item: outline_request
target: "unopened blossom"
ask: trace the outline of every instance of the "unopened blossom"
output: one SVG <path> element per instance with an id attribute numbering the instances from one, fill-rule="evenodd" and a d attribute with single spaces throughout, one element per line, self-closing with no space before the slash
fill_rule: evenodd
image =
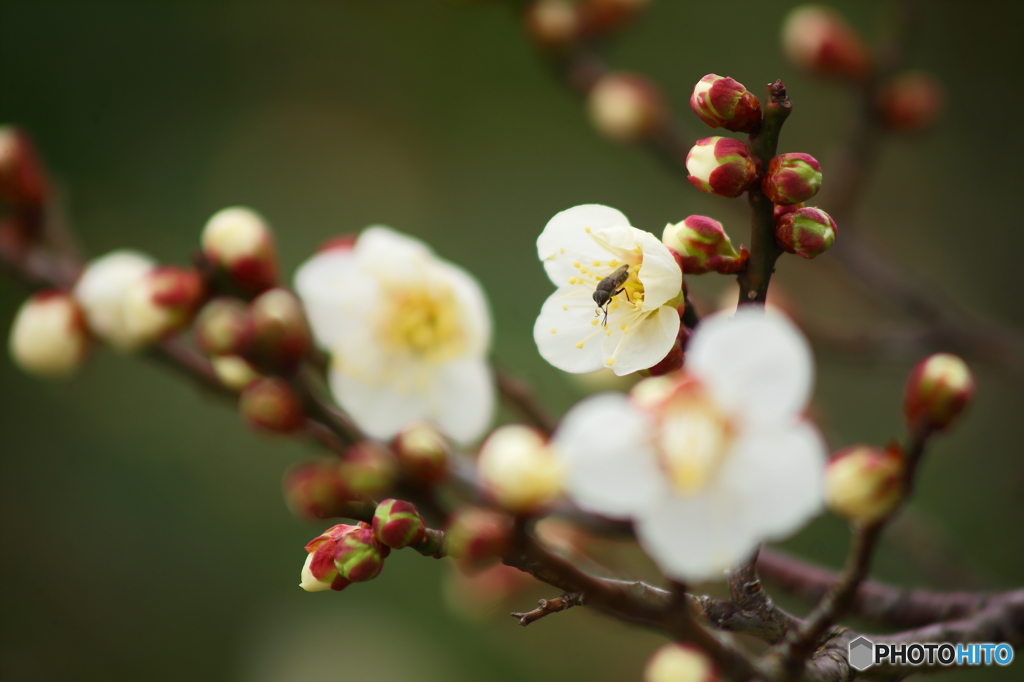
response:
<path id="1" fill-rule="evenodd" d="M 666 225 L 662 237 L 662 242 L 679 254 L 683 271 L 688 275 L 697 275 L 715 271 L 725 274 L 737 272 L 744 266 L 748 258 L 747 250 L 742 246 L 738 254 L 733 246 L 721 223 L 711 218 L 692 214 L 679 223 Z"/>
<path id="2" fill-rule="evenodd" d="M 671 252 L 651 233 L 632 227 L 626 217 L 617 210 L 602 205 L 582 205 L 560 212 L 549 221 L 537 242 L 539 256 L 551 281 L 558 287 L 543 305 L 534 327 L 534 337 L 541 355 L 552 365 L 567 372 L 586 373 L 608 367 L 621 376 L 651 367 L 661 361 L 670 351 L 677 338 L 680 324 L 678 307 L 682 304 L 682 273 Z M 621 272 L 626 267 L 623 282 L 600 308 L 593 295 L 603 281 Z"/>
<path id="3" fill-rule="evenodd" d="M 624 142 L 638 141 L 663 124 L 667 114 L 661 92 L 654 83 L 637 74 L 616 72 L 604 76 L 593 85 L 587 97 L 587 108 L 592 122 L 599 131 L 611 139 Z"/>
<path id="4" fill-rule="evenodd" d="M 767 170 L 762 179 L 762 190 L 775 205 L 792 205 L 804 202 L 816 195 L 820 188 L 822 180 L 821 167 L 815 158 L 806 153 L 787 153 L 776 156 L 770 160 Z"/>
<path id="5" fill-rule="evenodd" d="M 195 269 L 172 266 L 161 266 L 149 270 L 126 291 L 124 301 L 124 317 L 125 327 L 133 341 L 144 345 L 155 342 L 182 329 L 191 321 L 204 296 L 204 284 L 201 276 Z"/>
<path id="6" fill-rule="evenodd" d="M 729 198 L 739 197 L 757 179 L 758 162 L 744 143 L 727 137 L 713 136 L 697 141 L 687 155 L 685 162 L 688 173 L 688 181 L 702 191 Z"/>
<path id="7" fill-rule="evenodd" d="M 536 430 L 520 425 L 504 425 L 495 430 L 482 445 L 477 464 L 482 485 L 489 495 L 502 507 L 510 512 L 527 513 L 542 509 L 557 499 L 561 492 L 562 474 L 562 465 L 540 434 Z"/>
<path id="8" fill-rule="evenodd" d="M 808 343 L 791 322 L 780 314 L 744 306 L 733 317 L 720 313 L 704 318 L 689 342 L 684 370 L 673 375 L 643 380 L 629 396 L 609 392 L 587 399 L 570 410 L 552 443 L 567 463 L 566 491 L 583 509 L 606 516 L 632 519 L 641 545 L 668 576 L 689 582 L 721 577 L 724 570 L 746 558 L 760 542 L 790 535 L 820 510 L 823 502 L 823 472 L 827 450 L 817 429 L 802 417 L 813 384 L 813 365 Z"/>
<path id="9" fill-rule="evenodd" d="M 933 74 L 920 71 L 909 71 L 894 76 L 880 86 L 877 101 L 878 110 L 887 127 L 903 132 L 917 132 L 927 128 L 941 111 L 945 97 L 942 85 Z"/>
<path id="10" fill-rule="evenodd" d="M 246 293 L 257 293 L 275 285 L 277 278 L 277 256 L 273 235 L 263 218 L 251 209 L 244 207 L 229 207 L 217 212 L 209 219 L 202 233 L 203 252 L 208 261 L 226 273 L 232 282 Z"/>
<path id="11" fill-rule="evenodd" d="M 89 339 L 82 312 L 71 296 L 59 290 L 48 290 L 33 295 L 22 305 L 14 319 L 9 338 L 9 348 L 12 359 L 23 370 L 38 377 L 53 378 L 62 378 L 73 374 L 81 365 L 88 349 Z"/>
<path id="12" fill-rule="evenodd" d="M 884 450 L 865 445 L 855 445 L 839 451 L 830 458 L 825 473 L 825 494 L 828 507 L 837 514 L 851 521 L 862 523 L 870 523 L 886 517 L 899 503 L 903 492 L 904 463 L 900 452 L 896 447 Z"/>
<path id="13" fill-rule="evenodd" d="M 315 342 L 331 354 L 330 385 L 333 396 L 365 432 L 376 438 L 393 438 L 407 423 L 426 419 L 456 441 L 467 442 L 480 436 L 490 421 L 493 410 L 492 380 L 486 361 L 491 332 L 490 314 L 479 283 L 464 270 L 435 256 L 424 243 L 380 226 L 366 229 L 351 248 L 331 248 L 317 254 L 298 269 L 294 286 L 303 302 Z"/>
<path id="14" fill-rule="evenodd" d="M 690 100 L 691 109 L 706 123 L 713 128 L 723 127 L 727 130 L 737 132 L 750 132 L 760 125 L 761 117 L 761 102 L 741 84 L 731 78 L 709 73 L 695 85 Z"/>
<path id="15" fill-rule="evenodd" d="M 958 356 L 948 353 L 936 353 L 916 364 L 908 378 L 904 394 L 904 415 L 911 426 L 926 426 L 936 429 L 944 429 L 965 409 L 973 397 L 975 390 L 975 379 L 967 364 Z"/>
<path id="16" fill-rule="evenodd" d="M 858 80 L 863 78 L 869 70 L 869 53 L 861 37 L 835 9 L 817 4 L 805 4 L 797 7 L 790 11 L 783 23 L 782 30 L 782 43 L 786 55 L 792 64 L 806 71 L 823 76 Z"/>
<path id="17" fill-rule="evenodd" d="M 837 234 L 837 224 L 826 212 L 814 207 L 804 207 L 792 212 L 783 214 L 776 222 L 775 233 L 777 244 L 786 251 L 808 259 L 821 255 L 833 245 Z"/>
<path id="18" fill-rule="evenodd" d="M 127 295 L 144 276 L 156 266 L 155 262 L 144 254 L 129 250 L 116 250 L 88 263 L 73 290 L 73 294 L 84 312 L 89 329 L 96 336 L 123 353 L 139 348 L 144 342 L 142 336 L 129 327 L 126 320 L 125 301 Z"/>
<path id="19" fill-rule="evenodd" d="M 670 643 L 664 645 L 654 652 L 646 665 L 642 682 L 717 682 L 718 678 L 713 665 L 705 653 L 690 645 Z"/>

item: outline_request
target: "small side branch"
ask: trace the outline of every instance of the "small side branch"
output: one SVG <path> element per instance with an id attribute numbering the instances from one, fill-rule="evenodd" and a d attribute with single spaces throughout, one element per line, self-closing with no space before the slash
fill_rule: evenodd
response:
<path id="1" fill-rule="evenodd" d="M 580 592 L 572 592 L 549 600 L 541 598 L 538 602 L 538 607 L 528 612 L 514 612 L 509 615 L 518 619 L 521 626 L 527 626 L 532 623 L 551 614 L 563 611 L 575 606 L 580 606 L 584 605 L 584 595 Z"/>

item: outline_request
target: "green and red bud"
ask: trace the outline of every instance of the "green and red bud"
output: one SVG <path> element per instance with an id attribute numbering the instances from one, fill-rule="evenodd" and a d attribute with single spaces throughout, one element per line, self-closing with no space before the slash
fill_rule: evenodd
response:
<path id="1" fill-rule="evenodd" d="M 124 298 L 124 323 L 129 334 L 140 346 L 158 341 L 180 330 L 190 323 L 205 294 L 205 287 L 201 276 L 195 269 L 172 266 L 159 266 L 148 271 L 131 286 Z"/>
<path id="2" fill-rule="evenodd" d="M 690 100 L 690 106 L 694 113 L 712 128 L 722 127 L 732 132 L 751 132 L 761 124 L 761 105 L 759 99 L 751 93 L 740 83 L 728 77 L 722 77 L 715 74 L 709 74 L 701 79 L 694 87 Z"/>
<path id="3" fill-rule="evenodd" d="M 84 361 L 89 347 L 89 338 L 84 315 L 75 300 L 65 292 L 57 290 L 47 290 L 35 294 L 23 303 L 14 319 L 9 338 L 9 352 L 15 364 L 28 373 L 38 377 L 55 379 L 67 377 L 75 373 Z"/>
<path id="4" fill-rule="evenodd" d="M 756 180 L 759 162 L 750 152 L 744 143 L 730 138 L 716 136 L 698 140 L 688 153 L 686 159 L 689 182 L 702 191 L 730 198 L 738 197 Z"/>
<path id="5" fill-rule="evenodd" d="M 678 253 L 684 274 L 695 275 L 713 272 L 731 274 L 743 269 L 749 255 L 743 246 L 738 254 L 720 222 L 704 216 L 691 215 L 679 223 L 666 225 L 662 238 L 663 244 Z"/>
<path id="6" fill-rule="evenodd" d="M 835 221 L 824 211 L 811 207 L 805 207 L 784 215 L 776 221 L 775 235 L 778 245 L 787 252 L 810 259 L 822 254 L 832 246 L 836 238 L 837 228 Z"/>
<path id="7" fill-rule="evenodd" d="M 619 72 L 606 75 L 596 82 L 588 94 L 588 110 L 593 125 L 602 133 L 611 139 L 623 142 L 635 142 L 648 136 L 665 122 L 667 113 L 663 98 L 656 85 L 639 75 Z"/>
<path id="8" fill-rule="evenodd" d="M 341 476 L 337 462 L 333 460 L 312 460 L 295 466 L 285 475 L 283 487 L 286 501 L 293 514 L 302 518 L 321 519 L 345 516 L 352 498 Z"/>
<path id="9" fill-rule="evenodd" d="M 296 367 L 312 348 L 310 331 L 301 303 L 293 293 L 283 288 L 273 288 L 259 295 L 248 307 L 252 326 L 252 342 L 246 355 L 258 366 L 274 370 L 286 370 Z"/>
<path id="10" fill-rule="evenodd" d="M 887 128 L 902 132 L 917 132 L 926 129 L 941 111 L 945 97 L 941 83 L 930 73 L 918 71 L 910 71 L 895 76 L 880 86 L 877 98 L 878 111 Z"/>
<path id="11" fill-rule="evenodd" d="M 834 513 L 854 523 L 872 523 L 885 517 L 893 511 L 902 499 L 904 467 L 902 455 L 896 446 L 885 451 L 868 445 L 855 445 L 843 449 L 833 454 L 826 467 L 825 478 L 825 497 L 827 505 Z"/>
<path id="12" fill-rule="evenodd" d="M 787 153 L 772 158 L 762 179 L 762 189 L 766 196 L 776 205 L 792 205 L 801 203 L 816 195 L 821 186 L 822 176 L 820 164 L 812 156 L 802 153 Z"/>
<path id="13" fill-rule="evenodd" d="M 375 578 L 382 571 L 384 560 L 390 552 L 389 548 L 380 544 L 377 540 L 372 529 L 363 524 L 359 524 L 355 529 L 347 531 L 340 536 L 335 543 L 334 564 L 338 571 L 338 575 L 351 582 L 363 582 Z"/>
<path id="14" fill-rule="evenodd" d="M 478 568 L 494 562 L 505 554 L 511 546 L 512 523 L 509 517 L 493 511 L 477 508 L 464 508 L 455 514 L 447 531 L 446 549 L 449 555 L 464 562 L 467 567 Z"/>
<path id="15" fill-rule="evenodd" d="M 372 522 L 372 529 L 378 541 L 384 545 L 393 549 L 399 549 L 419 543 L 423 540 L 426 529 L 424 522 L 415 505 L 406 501 L 394 499 L 386 499 L 377 506 Z"/>
<path id="16" fill-rule="evenodd" d="M 243 207 L 231 207 L 222 210 L 213 215 L 205 226 L 201 237 L 203 252 L 208 261 L 224 273 L 236 287 L 247 294 L 257 294 L 277 284 L 277 260 L 276 249 L 272 233 L 263 218 L 250 209 Z"/>
<path id="17" fill-rule="evenodd" d="M 427 421 L 416 421 L 404 427 L 395 438 L 392 445 L 398 460 L 399 467 L 403 475 L 410 480 L 421 485 L 432 485 L 444 479 L 448 472 L 449 447 L 442 434 Z"/>
<path id="18" fill-rule="evenodd" d="M 304 424 L 305 414 L 301 398 L 288 382 L 276 377 L 265 377 L 248 384 L 241 392 L 239 399 L 239 409 L 243 418 L 249 425 L 258 430 L 281 433 L 292 433 Z"/>
<path id="19" fill-rule="evenodd" d="M 254 333 L 252 320 L 247 306 L 241 300 L 228 297 L 220 297 L 210 301 L 200 310 L 195 322 L 196 341 L 200 348 L 209 355 L 220 356 L 238 355 L 244 353 L 252 342 Z"/>
<path id="20" fill-rule="evenodd" d="M 301 573 L 300 587 L 308 592 L 330 590 L 341 591 L 353 582 L 341 576 L 334 560 L 338 543 L 345 534 L 359 529 L 361 527 L 343 524 L 339 524 L 332 527 L 316 538 L 306 544 L 305 549 L 308 554 Z"/>
<path id="21" fill-rule="evenodd" d="M 904 396 L 904 414 L 910 426 L 923 426 L 938 430 L 946 428 L 969 404 L 975 392 L 975 379 L 965 362 L 957 356 L 949 353 L 938 353 L 925 358 L 912 369 L 906 385 Z"/>
<path id="22" fill-rule="evenodd" d="M 825 6 L 809 4 L 800 6 L 792 10 L 784 21 L 782 29 L 782 42 L 785 53 L 794 66 L 815 75 L 859 81 L 865 78 L 869 70 L 869 53 L 860 37 L 837 11 Z"/>
<path id="23" fill-rule="evenodd" d="M 719 678 L 711 661 L 702 651 L 690 645 L 674 643 L 664 645 L 654 652 L 646 665 L 642 682 L 717 682 Z"/>
<path id="24" fill-rule="evenodd" d="M 393 455 L 388 449 L 373 441 L 363 440 L 348 448 L 340 466 L 341 475 L 349 491 L 356 497 L 371 497 L 378 498 L 393 487 L 397 478 L 397 464 Z"/>

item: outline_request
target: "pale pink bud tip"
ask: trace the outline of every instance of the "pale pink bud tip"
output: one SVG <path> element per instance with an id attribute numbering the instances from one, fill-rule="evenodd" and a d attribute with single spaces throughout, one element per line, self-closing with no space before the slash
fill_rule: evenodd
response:
<path id="1" fill-rule="evenodd" d="M 395 499 L 386 499 L 377 506 L 372 523 L 372 528 L 377 539 L 384 545 L 396 549 L 419 543 L 423 539 L 425 532 L 425 524 L 416 507 L 412 503 Z"/>
<path id="2" fill-rule="evenodd" d="M 792 205 L 801 203 L 816 195 L 821 186 L 822 176 L 820 164 L 811 155 L 800 153 L 787 153 L 772 158 L 762 181 L 762 190 L 775 205 Z"/>
<path id="3" fill-rule="evenodd" d="M 885 517 L 896 508 L 902 496 L 904 467 L 902 457 L 898 449 L 881 450 L 867 445 L 856 445 L 841 450 L 832 456 L 826 468 L 825 477 L 825 495 L 827 504 L 832 511 L 848 520 L 859 523 L 872 523 Z"/>
<path id="4" fill-rule="evenodd" d="M 125 325 L 131 336 L 141 344 L 155 342 L 182 329 L 190 322 L 205 293 L 203 280 L 197 271 L 173 266 L 160 266 L 152 269 L 132 285 L 123 300 Z"/>
<path id="5" fill-rule="evenodd" d="M 717 682 L 718 678 L 713 665 L 709 659 L 704 653 L 692 646 L 672 643 L 661 647 L 651 656 L 644 671 L 643 682 Z"/>
<path id="6" fill-rule="evenodd" d="M 203 252 L 209 261 L 225 271 L 235 285 L 247 293 L 257 293 L 275 285 L 277 280 L 277 258 L 273 235 L 262 217 L 250 209 L 243 207 L 231 207 L 222 210 L 212 216 L 204 228 L 202 235 Z"/>
<path id="7" fill-rule="evenodd" d="M 686 157 L 686 166 L 689 174 L 688 179 L 693 185 L 702 191 L 730 198 L 738 197 L 756 180 L 759 162 L 752 156 L 744 143 L 730 138 L 720 137 L 709 137 L 697 141 Z"/>
<path id="8" fill-rule="evenodd" d="M 783 215 L 776 223 L 776 242 L 786 251 L 808 259 L 813 258 L 827 251 L 835 241 L 837 230 L 836 222 L 824 211 L 810 206 Z"/>
<path id="9" fill-rule="evenodd" d="M 612 139 L 625 142 L 636 141 L 648 135 L 662 124 L 666 116 L 664 104 L 660 92 L 654 84 L 639 75 L 623 73 L 613 73 L 603 77 L 593 87 L 588 96 L 588 109 L 592 122 L 598 130 Z"/>
<path id="10" fill-rule="evenodd" d="M 72 375 L 81 365 L 88 349 L 88 338 L 84 316 L 73 298 L 64 291 L 51 290 L 35 294 L 22 305 L 14 320 L 9 339 L 9 351 L 14 362 L 26 372 L 44 378 L 62 378 Z"/>
<path id="11" fill-rule="evenodd" d="M 917 364 L 910 373 L 904 394 L 904 414 L 909 424 L 928 426 L 935 429 L 944 429 L 965 409 L 973 397 L 975 390 L 975 379 L 965 362 L 957 356 L 949 353 L 939 353 L 928 357 Z"/>
<path id="12" fill-rule="evenodd" d="M 721 127 L 734 132 L 752 132 L 761 122 L 761 102 L 741 84 L 731 78 L 708 74 L 695 85 L 690 100 L 691 109 L 706 123 L 713 128 Z"/>
<path id="13" fill-rule="evenodd" d="M 791 63 L 804 70 L 821 76 L 859 80 L 865 77 L 869 68 L 869 54 L 861 38 L 836 11 L 828 7 L 813 4 L 800 6 L 792 10 L 783 23 L 782 32 L 783 48 Z"/>

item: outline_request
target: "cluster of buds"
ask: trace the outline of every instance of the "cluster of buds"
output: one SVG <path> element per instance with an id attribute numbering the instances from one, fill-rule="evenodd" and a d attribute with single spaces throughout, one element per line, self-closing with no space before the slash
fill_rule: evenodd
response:
<path id="1" fill-rule="evenodd" d="M 912 428 L 945 429 L 968 405 L 975 393 L 975 380 L 966 363 L 955 354 L 939 353 L 930 356 L 919 362 L 910 373 L 904 392 L 904 414 L 908 423 Z"/>
<path id="2" fill-rule="evenodd" d="M 708 217 L 696 215 L 691 215 L 679 223 L 666 225 L 661 241 L 678 256 L 683 272 L 688 275 L 704 274 L 710 272 L 730 274 L 740 271 L 745 265 L 749 255 L 745 247 L 741 246 L 739 252 L 734 248 L 721 223 Z"/>
<path id="3" fill-rule="evenodd" d="M 862 81 L 870 71 L 869 53 L 862 39 L 835 10 L 821 5 L 804 5 L 793 9 L 784 21 L 782 31 L 782 42 L 785 53 L 793 65 L 807 72 L 825 77 Z"/>
<path id="4" fill-rule="evenodd" d="M 738 197 L 756 181 L 759 167 L 759 162 L 744 143 L 730 138 L 715 136 L 698 140 L 688 153 L 685 161 L 689 182 L 702 191 L 729 198 Z"/>
<path id="5" fill-rule="evenodd" d="M 308 555 L 302 570 L 300 586 L 306 591 L 343 590 L 354 582 L 363 582 L 375 578 L 382 570 L 384 560 L 391 550 L 380 543 L 369 525 L 362 522 L 354 526 L 339 523 L 305 545 Z"/>
<path id="6" fill-rule="evenodd" d="M 655 84 L 640 75 L 630 73 L 616 72 L 601 77 L 590 89 L 587 100 L 587 106 L 591 121 L 598 131 L 614 140 L 622 142 L 634 142 L 644 139 L 663 126 L 668 116 L 667 109 L 660 91 Z"/>
<path id="7" fill-rule="evenodd" d="M 482 445 L 477 463 L 481 482 L 487 494 L 502 508 L 514 513 L 529 514 L 544 510 L 560 496 L 563 472 L 561 463 L 541 434 L 532 428 L 520 425 L 505 425 L 495 430 Z"/>
<path id="8" fill-rule="evenodd" d="M 563 49 L 580 41 L 615 33 L 626 26 L 646 9 L 650 0 L 535 0 L 527 6 L 524 16 L 526 29 L 529 36 L 543 47 L 554 50 Z"/>
<path id="9" fill-rule="evenodd" d="M 891 446 L 884 450 L 867 445 L 855 445 L 836 452 L 830 459 L 825 472 L 825 495 L 827 504 L 832 511 L 853 523 L 868 524 L 887 517 L 900 503 L 903 494 L 904 462 L 899 447 Z"/>
<path id="10" fill-rule="evenodd" d="M 813 258 L 827 251 L 835 241 L 837 230 L 836 222 L 825 212 L 818 208 L 797 206 L 792 210 L 778 211 L 775 226 L 776 243 L 785 251 L 809 259 Z"/>
<path id="11" fill-rule="evenodd" d="M 355 510 L 363 508 L 369 498 L 378 498 L 394 487 L 397 476 L 397 467 L 393 456 L 383 447 L 371 441 L 362 441 L 348 448 L 341 460 L 313 460 L 294 467 L 284 478 L 284 494 L 289 506 L 296 515 L 305 518 L 328 518 L 358 515 Z"/>

